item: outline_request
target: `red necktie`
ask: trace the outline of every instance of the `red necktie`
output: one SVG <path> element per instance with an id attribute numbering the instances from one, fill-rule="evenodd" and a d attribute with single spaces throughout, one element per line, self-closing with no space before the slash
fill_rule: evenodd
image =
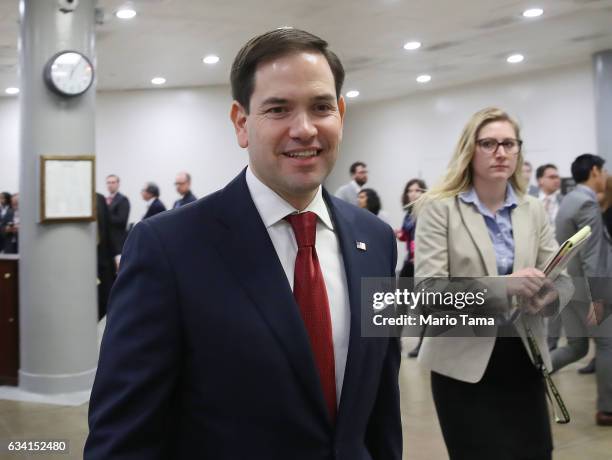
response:
<path id="1" fill-rule="evenodd" d="M 300 308 L 301 313 L 309 338 L 319 375 L 324 396 L 332 421 L 336 419 L 336 401 L 335 365 L 330 310 L 324 280 L 315 247 L 317 215 L 311 212 L 288 215 L 285 219 L 292 225 L 298 247 L 298 251 L 295 264 L 294 283 L 294 296 Z"/>

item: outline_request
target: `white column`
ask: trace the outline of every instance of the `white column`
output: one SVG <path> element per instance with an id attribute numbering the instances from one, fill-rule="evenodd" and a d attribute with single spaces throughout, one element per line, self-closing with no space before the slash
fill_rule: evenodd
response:
<path id="1" fill-rule="evenodd" d="M 93 155 L 95 147 L 95 86 L 84 94 L 70 99 L 62 98 L 49 90 L 43 80 L 43 68 L 49 59 L 60 50 L 77 50 L 95 62 L 95 0 L 72 0 L 79 6 L 72 12 L 61 12 L 59 0 L 20 0 L 20 136 L 20 269 L 20 357 L 19 386 L 26 391 L 50 394 L 83 391 L 91 388 L 97 364 L 96 247 L 96 223 L 39 224 L 40 189 L 39 184 L 39 156 L 44 155 Z"/>

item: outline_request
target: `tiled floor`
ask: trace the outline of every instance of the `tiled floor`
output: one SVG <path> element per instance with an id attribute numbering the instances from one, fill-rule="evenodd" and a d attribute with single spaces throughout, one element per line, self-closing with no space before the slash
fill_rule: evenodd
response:
<path id="1" fill-rule="evenodd" d="M 572 365 L 557 374 L 555 379 L 572 415 L 573 419 L 569 425 L 553 426 L 555 446 L 554 460 L 612 460 L 612 428 L 597 427 L 594 423 L 595 399 L 595 376 L 578 376 L 576 369 L 587 362 L 586 358 L 580 363 Z M 0 440 L 23 438 L 45 438 L 66 439 L 70 441 L 70 455 L 44 456 L 53 459 L 80 459 L 87 431 L 87 404 L 76 407 L 53 406 L 45 404 L 8 401 L 0 401 Z M 400 380 L 402 392 L 402 418 L 404 429 L 404 460 L 434 460 L 447 458 L 434 410 L 429 387 L 429 376 L 412 360 L 403 359 Z M 1 459 L 38 459 L 42 456 L 33 456 L 0 454 Z M 406 343 L 408 350 L 411 344 L 410 338 Z"/>

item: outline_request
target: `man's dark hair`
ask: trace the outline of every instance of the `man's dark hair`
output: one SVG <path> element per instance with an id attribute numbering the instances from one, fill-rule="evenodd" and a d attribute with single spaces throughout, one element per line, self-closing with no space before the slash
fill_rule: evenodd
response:
<path id="1" fill-rule="evenodd" d="M 553 164 L 549 163 L 539 166 L 536 170 L 536 179 L 539 179 L 543 177 L 547 169 L 552 168 L 556 170 L 558 170 L 558 168 Z"/>
<path id="2" fill-rule="evenodd" d="M 381 209 L 381 202 L 379 196 L 375 190 L 369 188 L 365 188 L 358 193 L 364 193 L 367 198 L 366 204 L 366 208 L 371 212 L 376 215 L 378 215 Z"/>
<path id="3" fill-rule="evenodd" d="M 571 173 L 573 178 L 576 183 L 584 183 L 589 179 L 590 173 L 593 167 L 596 167 L 601 170 L 606 160 L 594 154 L 586 153 L 577 157 L 571 165 Z"/>
<path id="4" fill-rule="evenodd" d="M 8 208 L 12 208 L 12 204 L 11 202 L 12 196 L 10 192 L 5 192 L 7 191 L 3 192 L 2 191 L 1 195 L 4 201 L 4 203 Z"/>
<path id="5" fill-rule="evenodd" d="M 115 174 L 110 174 L 105 178 L 107 179 L 112 177 L 116 178 L 118 183 L 120 183 L 120 178 Z"/>
<path id="6" fill-rule="evenodd" d="M 366 168 L 368 166 L 363 162 L 359 161 L 354 163 L 350 166 L 350 172 L 351 176 L 355 174 L 358 167 L 362 167 Z"/>
<path id="7" fill-rule="evenodd" d="M 230 77 L 233 98 L 244 108 L 248 115 L 250 108 L 250 99 L 254 90 L 255 82 L 255 72 L 258 65 L 289 54 L 307 51 L 318 52 L 326 58 L 334 77 L 336 94 L 336 98 L 340 97 L 341 91 L 345 76 L 343 65 L 335 53 L 328 49 L 328 44 L 325 40 L 302 30 L 290 28 L 283 28 L 273 30 L 253 38 L 247 42 L 237 54 L 232 65 Z"/>
<path id="8" fill-rule="evenodd" d="M 158 186 L 154 183 L 150 182 L 145 186 L 145 191 L 150 194 L 157 198 L 159 198 L 160 194 L 160 190 Z"/>

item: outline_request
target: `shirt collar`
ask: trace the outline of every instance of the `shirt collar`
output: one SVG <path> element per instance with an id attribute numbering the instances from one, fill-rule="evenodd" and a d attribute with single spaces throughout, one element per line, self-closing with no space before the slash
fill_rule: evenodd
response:
<path id="1" fill-rule="evenodd" d="M 470 204 L 474 204 L 480 213 L 487 216 L 493 217 L 493 216 L 489 209 L 484 206 L 480 200 L 473 186 L 471 188 L 459 194 L 459 198 L 464 202 Z M 504 203 L 501 209 L 512 209 L 518 205 L 516 193 L 509 182 L 507 185 Z"/>
<path id="2" fill-rule="evenodd" d="M 246 171 L 246 180 L 248 188 L 254 203 L 267 229 L 291 214 L 300 212 L 283 199 L 274 191 L 254 175 L 249 166 Z M 333 230 L 333 224 L 326 205 L 322 195 L 322 187 L 319 186 L 314 198 L 302 212 L 310 211 L 315 213 L 324 225 Z"/>
<path id="3" fill-rule="evenodd" d="M 156 197 L 152 197 L 151 199 L 147 200 L 146 199 L 146 203 L 145 201 L 147 207 L 148 207 L 153 203 L 151 202 L 155 201 Z"/>
<path id="4" fill-rule="evenodd" d="M 352 180 L 351 183 L 353 187 L 356 191 L 357 192 L 361 191 L 362 187 L 354 180 Z"/>
<path id="5" fill-rule="evenodd" d="M 577 184 L 576 187 L 576 189 L 580 189 L 584 191 L 585 192 L 596 201 L 597 201 L 597 196 L 595 192 L 589 187 L 583 184 Z"/>
<path id="6" fill-rule="evenodd" d="M 560 190 L 558 190 L 548 195 L 540 189 L 538 198 L 541 199 L 548 197 L 554 198 L 555 197 L 560 193 Z"/>

